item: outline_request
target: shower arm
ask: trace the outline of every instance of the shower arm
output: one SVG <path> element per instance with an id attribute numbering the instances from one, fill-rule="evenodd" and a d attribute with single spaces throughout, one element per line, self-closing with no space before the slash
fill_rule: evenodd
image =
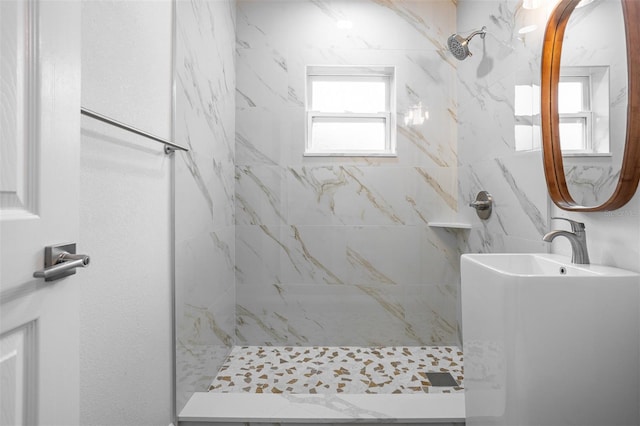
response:
<path id="1" fill-rule="evenodd" d="M 484 26 L 479 30 L 477 30 L 471 33 L 466 39 L 468 41 L 469 41 L 474 37 L 479 34 L 483 40 L 486 36 L 487 30 L 486 26 Z"/>

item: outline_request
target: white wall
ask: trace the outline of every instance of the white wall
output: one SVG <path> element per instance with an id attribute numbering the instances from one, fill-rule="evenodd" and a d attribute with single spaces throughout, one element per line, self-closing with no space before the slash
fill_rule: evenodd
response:
<path id="1" fill-rule="evenodd" d="M 92 256 L 92 263 L 83 276 L 80 313 L 81 405 L 80 419 L 82 425 L 168 425 L 171 421 L 171 223 L 171 159 L 163 154 L 161 145 L 88 118 L 82 117 L 80 242 L 79 250 Z M 159 1 L 84 1 L 82 8 L 82 103 L 86 107 L 166 138 L 171 138 L 172 30 L 172 3 L 168 0 Z"/>

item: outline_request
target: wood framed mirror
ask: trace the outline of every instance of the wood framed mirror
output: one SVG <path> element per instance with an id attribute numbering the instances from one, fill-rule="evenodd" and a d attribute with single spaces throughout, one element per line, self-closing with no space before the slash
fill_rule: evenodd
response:
<path id="1" fill-rule="evenodd" d="M 620 0 L 623 14 L 626 40 L 627 70 L 628 77 L 626 135 L 618 181 L 609 199 L 598 205 L 581 205 L 575 201 L 568 188 L 560 141 L 560 132 L 558 99 L 561 70 L 561 55 L 565 33 L 570 17 L 581 0 L 561 0 L 550 15 L 545 32 L 541 62 L 541 116 L 542 146 L 545 176 L 549 194 L 554 203 L 563 210 L 589 212 L 614 210 L 623 206 L 634 196 L 640 180 L 640 0 Z M 611 46 L 612 50 L 620 46 Z"/>

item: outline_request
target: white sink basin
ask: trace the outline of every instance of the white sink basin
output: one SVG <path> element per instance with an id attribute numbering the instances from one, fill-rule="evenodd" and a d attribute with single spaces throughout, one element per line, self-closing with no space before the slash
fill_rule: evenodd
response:
<path id="1" fill-rule="evenodd" d="M 640 397 L 640 349 L 639 326 L 640 276 L 636 273 L 615 268 L 595 265 L 574 265 L 565 256 L 544 254 L 466 254 L 461 259 L 463 348 L 465 355 L 465 397 L 467 425 L 623 425 L 640 424 L 640 411 L 638 404 Z"/>
<path id="2" fill-rule="evenodd" d="M 582 265 L 572 264 L 569 259 L 563 256 L 551 254 L 470 254 L 462 256 L 463 258 L 480 266 L 490 269 L 496 273 L 515 276 L 544 276 L 549 277 L 572 276 L 633 276 L 638 276 L 635 273 L 628 271 L 616 268 L 597 265 Z"/>

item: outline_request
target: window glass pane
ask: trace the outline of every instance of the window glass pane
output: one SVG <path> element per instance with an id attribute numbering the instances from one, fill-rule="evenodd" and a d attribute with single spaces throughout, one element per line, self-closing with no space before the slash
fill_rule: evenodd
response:
<path id="1" fill-rule="evenodd" d="M 386 146 L 385 127 L 385 119 L 367 119 L 329 118 L 314 118 L 312 125 L 312 132 L 311 137 L 313 141 L 313 151 L 320 152 L 370 151 L 385 151 Z"/>
<path id="2" fill-rule="evenodd" d="M 533 149 L 533 137 L 532 126 L 528 125 L 515 125 L 515 147 L 516 151 L 524 151 Z"/>
<path id="3" fill-rule="evenodd" d="M 542 136 L 540 126 L 541 125 L 535 124 L 532 127 L 533 145 L 533 149 L 540 149 L 542 144 Z"/>
<path id="4" fill-rule="evenodd" d="M 514 100 L 515 116 L 533 116 L 533 101 L 534 97 L 533 90 L 532 86 L 526 85 L 515 85 L 515 96 Z"/>
<path id="5" fill-rule="evenodd" d="M 582 82 L 578 81 L 568 81 L 562 82 L 559 83 L 558 102 L 559 113 L 576 113 L 584 111 L 584 101 L 583 97 L 584 91 L 584 86 Z"/>
<path id="6" fill-rule="evenodd" d="M 562 118 L 559 125 L 561 146 L 562 150 L 586 150 L 586 121 L 582 118 Z"/>
<path id="7" fill-rule="evenodd" d="M 357 112 L 361 113 L 374 112 L 382 112 L 387 111 L 386 100 L 386 92 L 387 84 L 384 80 L 368 81 L 357 77 L 351 80 L 318 80 L 312 81 L 311 87 L 312 93 L 311 99 L 312 101 L 311 110 L 315 111 L 330 112 Z"/>

